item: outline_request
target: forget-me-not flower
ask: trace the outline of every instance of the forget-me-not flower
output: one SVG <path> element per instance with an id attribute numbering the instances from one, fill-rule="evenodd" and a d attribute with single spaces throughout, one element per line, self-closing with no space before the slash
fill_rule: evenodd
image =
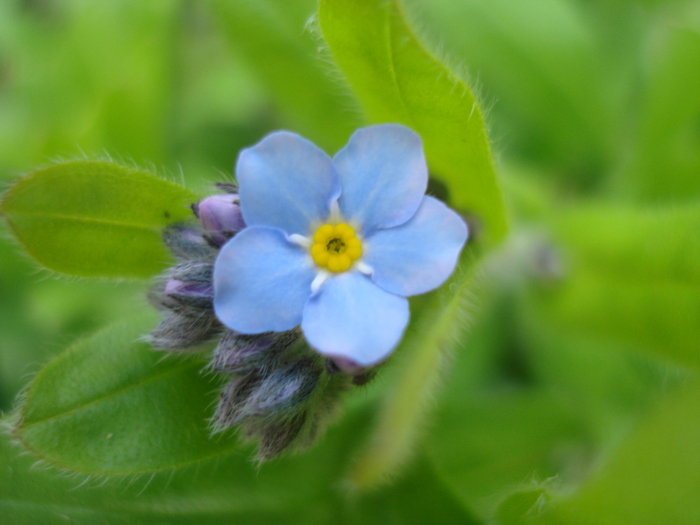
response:
<path id="1" fill-rule="evenodd" d="M 463 219 L 435 198 L 425 195 L 429 175 L 419 135 L 403 125 L 385 124 L 356 130 L 345 147 L 332 158 L 300 135 L 284 131 L 274 132 L 239 154 L 236 169 L 242 214 L 247 226 L 222 247 L 214 266 L 214 309 L 219 320 L 228 328 L 243 334 L 287 331 L 299 326 L 311 347 L 350 370 L 381 363 L 399 343 L 409 319 L 408 296 L 425 293 L 441 285 L 453 271 L 469 232 Z"/>

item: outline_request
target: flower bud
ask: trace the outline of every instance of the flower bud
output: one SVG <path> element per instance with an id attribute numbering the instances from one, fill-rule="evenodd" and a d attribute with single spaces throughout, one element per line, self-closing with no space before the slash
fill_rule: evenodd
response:
<path id="1" fill-rule="evenodd" d="M 174 256 L 181 260 L 191 260 L 212 261 L 216 258 L 217 251 L 203 238 L 201 230 L 185 225 L 169 225 L 163 232 L 163 238 L 164 242 Z"/>
<path id="2" fill-rule="evenodd" d="M 168 281 L 156 283 L 148 292 L 148 300 L 155 308 L 182 316 L 196 319 L 206 317 L 214 319 L 213 304 L 213 291 L 211 283 L 189 282 L 176 279 L 169 279 Z"/>
<path id="3" fill-rule="evenodd" d="M 200 220 L 207 236 L 218 246 L 221 246 L 231 237 L 246 226 L 238 202 L 240 197 L 236 194 L 226 194 L 222 195 L 213 195 L 202 200 L 196 207 L 196 213 Z"/>
<path id="4" fill-rule="evenodd" d="M 160 323 L 150 334 L 147 339 L 155 347 L 164 350 L 176 351 L 181 350 L 188 350 L 196 347 L 210 340 L 216 336 L 220 330 L 220 326 L 213 316 L 205 316 L 198 318 L 187 317 L 178 315 L 172 315 L 164 318 Z"/>
<path id="5" fill-rule="evenodd" d="M 242 418 L 266 418 L 270 416 L 294 412 L 295 408 L 305 401 L 315 389 L 321 375 L 321 367 L 311 358 L 305 357 L 285 364 L 272 370 L 256 387 L 251 393 L 241 411 Z"/>
<path id="6" fill-rule="evenodd" d="M 211 366 L 216 370 L 232 373 L 243 373 L 248 370 L 259 368 L 270 368 L 278 356 L 301 337 L 300 331 L 297 329 L 279 333 L 269 332 L 261 334 L 245 335 L 228 329 L 222 337 L 216 349 Z"/>
<path id="7" fill-rule="evenodd" d="M 149 300 L 156 308 L 170 310 L 181 315 L 191 317 L 200 317 L 205 314 L 213 317 L 213 303 L 212 264 L 207 262 L 184 262 L 168 270 L 164 276 L 167 280 L 156 283 L 149 293 Z"/>
<path id="8" fill-rule="evenodd" d="M 226 385 L 221 393 L 214 420 L 216 430 L 223 430 L 241 422 L 242 418 L 241 413 L 246 401 L 251 393 L 260 383 L 260 377 L 255 374 L 245 376 L 236 377 L 230 381 Z"/>
<path id="9" fill-rule="evenodd" d="M 165 284 L 164 295 L 184 305 L 199 306 L 203 308 L 210 308 L 212 304 L 213 294 L 213 287 L 211 283 L 191 282 L 182 281 L 175 279 L 171 279 Z"/>
<path id="10" fill-rule="evenodd" d="M 166 275 L 169 279 L 173 279 L 186 282 L 200 283 L 207 284 L 211 284 L 213 280 L 213 265 L 208 262 L 187 262 L 175 266 L 167 271 Z"/>
<path id="11" fill-rule="evenodd" d="M 299 435 L 306 421 L 306 413 L 303 412 L 288 419 L 266 425 L 259 431 L 258 459 L 262 461 L 272 459 L 278 456 L 283 452 L 292 446 Z"/>

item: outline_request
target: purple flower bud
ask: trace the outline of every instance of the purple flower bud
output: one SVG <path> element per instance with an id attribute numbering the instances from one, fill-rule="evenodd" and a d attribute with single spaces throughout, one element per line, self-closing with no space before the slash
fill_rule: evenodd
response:
<path id="1" fill-rule="evenodd" d="M 198 318 L 205 316 L 214 319 L 213 304 L 213 285 L 210 278 L 206 281 L 207 266 L 205 262 L 201 265 L 193 263 L 185 263 L 172 268 L 165 276 L 167 280 L 158 282 L 148 291 L 148 300 L 155 308 L 187 317 Z"/>
<path id="2" fill-rule="evenodd" d="M 149 302 L 158 308 L 168 310 L 182 316 L 196 318 L 206 316 L 214 318 L 213 309 L 213 286 L 211 282 L 205 282 L 194 280 L 188 280 L 172 277 L 164 283 L 157 283 L 149 293 Z"/>
<path id="3" fill-rule="evenodd" d="M 206 198 L 197 204 L 197 213 L 200 220 L 206 233 L 213 242 L 219 246 L 225 244 L 227 240 L 239 231 L 245 228 L 245 224 L 238 201 L 240 197 L 236 194 L 226 194 L 222 195 L 214 195 Z"/>
<path id="4" fill-rule="evenodd" d="M 164 291 L 164 294 L 171 297 L 176 296 L 201 297 L 213 297 L 213 286 L 211 283 L 191 282 L 187 282 L 175 279 L 170 279 L 166 284 Z"/>

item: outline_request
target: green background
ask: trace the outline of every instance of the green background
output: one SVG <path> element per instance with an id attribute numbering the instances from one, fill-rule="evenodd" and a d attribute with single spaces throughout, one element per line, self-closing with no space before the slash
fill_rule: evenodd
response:
<path id="1" fill-rule="evenodd" d="M 93 159 L 144 169 L 191 189 L 178 197 L 213 192 L 213 182 L 230 179 L 237 152 L 276 128 L 295 130 L 334 154 L 357 127 L 380 121 L 404 122 L 422 133 L 437 194 L 469 219 L 474 238 L 454 279 L 442 292 L 412 301 L 413 322 L 405 343 L 368 388 L 345 397 L 345 410 L 315 448 L 259 466 L 252 463 L 253 448 L 231 436 L 209 443 L 205 425 L 218 382 L 200 374 L 198 358 L 167 361 L 130 341 L 156 322 L 145 303 L 146 278 L 167 264 L 159 246 L 149 244 L 152 266 L 128 273 L 119 263 L 98 271 L 103 236 L 81 232 L 63 255 L 46 244 L 52 225 L 31 225 L 29 239 L 3 225 L 0 240 L 0 408 L 9 427 L 26 398 L 24 440 L 40 447 L 27 455 L 8 432 L 0 436 L 0 514 L 9 523 L 309 523 L 700 524 L 700 391 L 695 374 L 700 363 L 700 2 L 680 0 L 354 0 L 210 0 L 93 2 L 88 0 L 5 0 L 0 3 L 0 181 L 7 188 L 25 174 L 65 161 Z M 139 212 L 145 229 L 161 225 L 142 204 Z M 136 387 L 103 402 L 101 387 L 119 393 L 124 385 Z M 59 259 L 40 259 L 32 245 L 60 254 Z M 134 203 L 125 186 L 104 189 Z M 54 397 L 54 393 L 81 392 L 75 399 Z M 72 419 L 54 415 L 79 406 Z M 116 444 L 102 442 L 105 435 L 122 436 Z M 50 362 L 23 396 L 16 396 Z"/>

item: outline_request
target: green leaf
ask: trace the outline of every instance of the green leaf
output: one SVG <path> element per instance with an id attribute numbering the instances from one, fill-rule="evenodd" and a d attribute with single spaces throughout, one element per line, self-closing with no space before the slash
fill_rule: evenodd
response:
<path id="1" fill-rule="evenodd" d="M 696 382 L 670 395 L 646 417 L 620 445 L 604 467 L 567 500 L 561 500 L 552 513 L 535 522 L 562 525 L 617 525 L 624 523 L 639 525 L 657 525 L 663 523 L 678 525 L 693 525 L 700 522 L 700 415 L 700 389 Z"/>
<path id="2" fill-rule="evenodd" d="M 15 3 L 7 3 L 0 14 L 4 63 L 15 72 L 11 77 L 4 76 L 0 108 L 0 165 L 16 171 L 57 156 L 79 151 L 98 152 L 106 148 L 142 162 L 167 163 L 173 148 L 171 138 L 178 125 L 175 96 L 182 93 L 181 70 L 175 66 L 174 45 L 181 34 L 179 23 L 185 6 L 177 2 L 146 3 L 142 2 L 85 4 L 75 0 L 67 0 L 54 5 L 50 13 L 39 6 L 26 9 Z"/>
<path id="3" fill-rule="evenodd" d="M 372 122 L 398 122 L 411 127 L 422 136 L 431 174 L 448 185 L 451 203 L 456 207 L 475 214 L 483 220 L 486 237 L 495 243 L 503 238 L 507 230 L 504 202 L 495 175 L 482 115 L 477 103 L 467 85 L 426 51 L 407 24 L 397 0 L 320 0 L 319 17 L 322 31 L 335 62 L 352 88 L 367 116 Z"/>
<path id="4" fill-rule="evenodd" d="M 343 487 L 335 481 L 351 457 L 347 454 L 356 444 L 366 417 L 366 410 L 361 410 L 330 430 L 322 443 L 307 453 L 285 458 L 260 466 L 249 460 L 252 455 L 236 451 L 203 460 L 181 468 L 155 472 L 150 476 L 106 478 L 92 481 L 88 476 L 63 476 L 57 469 L 33 468 L 36 459 L 10 444 L 7 435 L 0 435 L 0 516 L 12 525 L 59 524 L 72 520 L 82 523 L 137 524 L 215 524 L 228 523 L 273 524 L 324 524 L 343 511 Z"/>
<path id="5" fill-rule="evenodd" d="M 585 427 L 584 436 L 592 443 L 607 443 L 611 435 L 618 432 L 622 422 L 629 421 L 677 382 L 687 375 L 687 371 L 670 366 L 658 359 L 658 355 L 651 356 L 629 351 L 635 348 L 628 342 L 622 341 L 566 326 L 560 326 L 526 299 L 526 294 L 522 294 L 517 303 L 520 348 L 526 349 L 526 357 L 531 374 L 536 378 L 537 382 L 556 394 L 558 401 L 573 409 L 575 419 Z M 585 470 L 583 461 L 574 467 L 580 471 Z"/>
<path id="6" fill-rule="evenodd" d="M 358 497 L 348 505 L 349 515 L 354 518 L 351 522 L 366 525 L 383 525 L 389 523 L 405 525 L 423 525 L 429 523 L 472 525 L 480 523 L 454 495 L 437 474 L 434 467 L 424 455 L 419 455 L 394 483 Z"/>
<path id="7" fill-rule="evenodd" d="M 531 522 L 532 518 L 537 515 L 540 510 L 552 498 L 545 489 L 540 487 L 535 487 L 527 489 L 519 490 L 512 493 L 498 506 L 497 517 L 499 525 L 524 525 Z"/>
<path id="8" fill-rule="evenodd" d="M 542 389 L 502 392 L 490 395 L 451 395 L 439 410 L 427 442 L 430 456 L 434 461 L 440 475 L 459 498 L 486 519 L 494 516 L 500 497 L 533 480 L 541 480 L 579 468 L 589 452 L 582 427 L 563 403 Z M 453 381 L 455 391 L 459 388 L 456 375 Z"/>
<path id="9" fill-rule="evenodd" d="M 87 161 L 73 161 L 54 165 L 35 172 L 17 182 L 4 197 L 0 209 L 7 219 L 11 228 L 33 258 L 48 269 L 66 274 L 84 277 L 133 278 L 147 278 L 162 270 L 171 257 L 161 239 L 161 231 L 166 224 L 185 221 L 193 216 L 187 205 L 196 200 L 196 196 L 186 189 L 147 172 L 107 162 Z"/>
<path id="10" fill-rule="evenodd" d="M 225 33 L 261 78 L 271 93 L 282 115 L 282 120 L 332 153 L 342 147 L 353 130 L 361 124 L 361 117 L 350 108 L 349 97 L 327 71 L 328 67 L 319 57 L 318 38 L 307 28 L 308 20 L 315 10 L 316 0 L 273 1 L 269 0 L 241 0 L 234 2 L 226 0 L 209 0 Z"/>
<path id="11" fill-rule="evenodd" d="M 471 252 L 463 258 L 464 263 L 453 278 L 438 291 L 425 298 L 421 316 L 417 316 L 411 324 L 398 352 L 401 363 L 391 379 L 391 386 L 383 401 L 376 428 L 370 443 L 357 460 L 350 475 L 350 481 L 359 488 L 366 488 L 384 481 L 400 467 L 409 457 L 421 435 L 422 425 L 430 409 L 433 395 L 450 352 L 458 341 L 458 336 L 465 322 L 466 312 L 472 292 L 473 278 L 476 265 Z"/>
<path id="12" fill-rule="evenodd" d="M 24 446 L 50 464 L 80 472 L 94 474 L 130 474 L 155 471 L 178 466 L 218 455 L 232 449 L 236 444 L 225 436 L 212 437 L 208 422 L 214 408 L 217 386 L 211 378 L 202 374 L 203 362 L 198 359 L 185 359 L 155 351 L 138 339 L 154 324 L 142 322 L 136 325 L 112 327 L 74 345 L 47 365 L 35 378 L 27 391 L 14 432 Z"/>
<path id="13" fill-rule="evenodd" d="M 700 229 L 700 203 L 696 201 L 688 204 L 647 207 L 613 206 L 608 204 L 596 204 L 572 206 L 553 215 L 550 222 L 556 236 L 566 249 L 566 264 L 574 269 L 587 268 L 608 276 L 629 281 L 666 283 L 679 285 L 700 286 L 700 244 L 697 233 Z"/>
<path id="14" fill-rule="evenodd" d="M 534 309 L 541 324 L 554 330 L 601 343 L 611 342 L 629 349 L 643 350 L 692 367 L 700 367 L 700 322 L 700 296 L 697 291 L 700 280 L 700 245 L 697 240 L 697 232 L 700 227 L 700 206 L 694 204 L 653 209 L 612 207 L 603 205 L 580 206 L 552 216 L 550 221 L 561 247 L 564 275 L 562 281 L 543 287 L 534 287 L 524 310 Z"/>
<path id="15" fill-rule="evenodd" d="M 51 525 L 72 522 L 118 525 L 145 524 L 214 524 L 231 523 L 260 524 L 327 524 L 333 522 L 349 525 L 355 524 L 390 523 L 426 523 L 426 518 L 437 517 L 440 523 L 475 523 L 467 511 L 451 494 L 425 460 L 415 462 L 393 487 L 387 487 L 376 493 L 364 495 L 349 492 L 339 479 L 352 459 L 352 453 L 365 433 L 368 410 L 364 406 L 349 414 L 330 428 L 325 438 L 311 450 L 292 457 L 287 457 L 259 466 L 249 460 L 249 456 L 237 451 L 198 462 L 180 469 L 157 472 L 150 476 L 94 480 L 62 475 L 54 469 L 31 468 L 36 458 L 19 454 L 20 449 L 11 445 L 7 435 L 0 434 L 0 513 L 5 523 L 16 525 Z"/>
<path id="16" fill-rule="evenodd" d="M 653 202 L 695 198 L 700 191 L 700 136 L 697 129 L 700 116 L 700 90 L 689 87 L 700 85 L 700 24 L 693 27 L 679 21 L 694 16 L 682 13 L 676 18 L 669 18 L 654 34 L 654 51 L 649 58 L 647 88 L 642 99 L 639 123 L 633 157 L 624 170 L 619 170 L 619 176 L 615 182 L 620 193 L 644 201 Z"/>
<path id="17" fill-rule="evenodd" d="M 280 524 L 328 523 L 323 519 L 332 513 L 331 505 L 337 507 L 337 496 L 332 491 L 333 473 L 345 440 L 343 435 L 336 434 L 313 457 L 307 456 L 258 468 L 245 454 L 231 453 L 175 470 L 168 470 L 128 480 L 120 477 L 96 481 L 82 476 L 65 476 L 55 469 L 33 468 L 36 458 L 20 454 L 20 449 L 10 443 L 7 435 L 0 435 L 0 513 L 5 524 L 20 525 L 80 523 L 120 525 L 144 524 L 220 524 L 225 523 Z M 298 476 L 303 476 L 304 483 L 300 483 Z"/>
<path id="18" fill-rule="evenodd" d="M 601 344 L 609 340 L 631 349 L 649 352 L 695 368 L 700 367 L 700 322 L 700 295 L 695 287 L 661 283 L 647 283 L 627 282 L 588 271 L 579 271 L 551 289 L 535 290 L 526 308 L 534 308 L 543 323 L 575 337 L 584 337 L 590 340 L 598 339 Z"/>
<path id="19" fill-rule="evenodd" d="M 421 19 L 434 34 L 467 65 L 471 76 L 478 79 L 489 100 L 494 100 L 492 116 L 498 130 L 507 135 L 508 149 L 527 150 L 540 161 L 545 157 L 573 167 L 563 171 L 571 182 L 572 171 L 580 170 L 582 164 L 589 168 L 611 153 L 611 139 L 615 136 L 612 115 L 617 93 L 606 84 L 604 64 L 596 46 L 595 33 L 602 24 L 591 28 L 576 2 L 553 0 L 475 0 L 441 1 L 420 2 Z M 606 57 L 615 53 L 615 67 L 620 70 L 619 49 L 622 45 L 617 45 L 605 50 Z"/>

